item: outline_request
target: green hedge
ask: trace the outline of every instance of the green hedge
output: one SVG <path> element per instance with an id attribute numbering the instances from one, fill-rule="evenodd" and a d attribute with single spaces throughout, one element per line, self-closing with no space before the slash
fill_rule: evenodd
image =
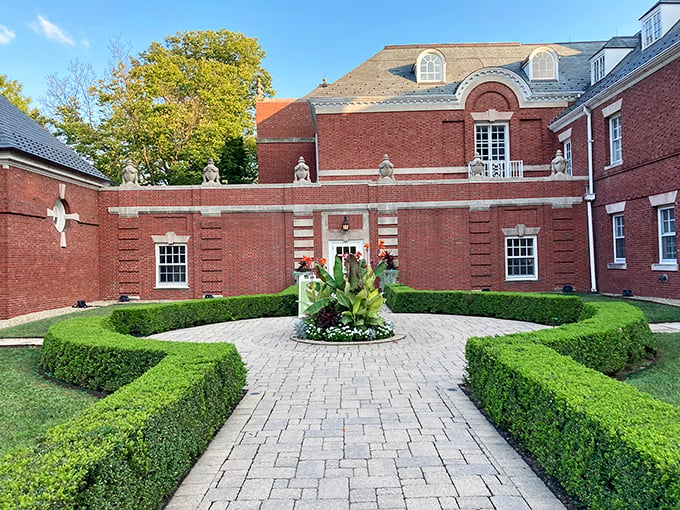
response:
<path id="1" fill-rule="evenodd" d="M 405 285 L 395 284 L 385 286 L 385 301 L 392 311 L 403 313 L 425 313 L 467 315 L 502 318 L 554 325 L 578 321 L 582 314 L 584 302 L 576 296 L 501 292 L 464 291 L 417 291 Z"/>
<path id="2" fill-rule="evenodd" d="M 269 296 L 248 296 L 129 308 L 117 311 L 115 319 L 87 318 L 65 321 L 50 328 L 41 350 L 41 363 L 45 370 L 68 382 L 93 389 L 114 393 L 63 424 L 49 430 L 35 449 L 16 450 L 0 461 L 0 508 L 52 509 L 65 508 L 132 509 L 158 508 L 204 450 L 215 432 L 224 422 L 240 396 L 246 380 L 246 369 L 234 345 L 224 343 L 198 344 L 167 342 L 136 338 L 113 330 L 113 325 L 132 331 L 151 331 L 146 320 L 156 332 L 175 327 L 264 315 L 296 314 L 294 288 Z M 139 329 L 135 324 L 137 320 L 145 322 Z"/>
<path id="3" fill-rule="evenodd" d="M 110 317 L 111 325 L 116 331 L 136 336 L 145 336 L 165 331 L 234 320 L 261 317 L 290 316 L 297 315 L 297 287 L 293 286 L 277 294 L 267 295 L 254 295 L 194 300 L 167 304 L 139 306 L 115 310 Z"/>
<path id="4" fill-rule="evenodd" d="M 500 337 L 472 338 L 467 341 L 468 381 L 475 397 L 492 421 L 512 434 L 566 490 L 591 509 L 612 510 L 680 509 L 680 410 L 602 374 L 616 372 L 655 349 L 654 338 L 640 310 L 625 303 L 575 303 L 576 296 L 467 292 L 425 292 L 394 284 L 386 289 L 387 303 L 394 312 L 425 312 L 493 316 L 547 323 L 564 323 L 561 327 Z"/>
<path id="5" fill-rule="evenodd" d="M 605 376 L 545 346 L 531 343 L 504 342 L 502 338 L 470 338 L 466 349 L 470 385 L 476 398 L 492 421 L 509 431 L 537 460 L 548 474 L 556 478 L 567 492 L 575 496 L 589 509 L 620 510 L 680 509 L 680 410 L 640 392 L 631 386 Z"/>

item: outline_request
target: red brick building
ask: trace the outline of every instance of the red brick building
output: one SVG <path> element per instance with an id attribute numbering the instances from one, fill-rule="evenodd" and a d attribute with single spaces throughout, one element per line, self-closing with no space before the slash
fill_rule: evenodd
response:
<path id="1" fill-rule="evenodd" d="M 381 240 L 397 256 L 401 282 L 423 289 L 482 289 L 543 292 L 569 285 L 579 291 L 597 290 L 618 293 L 627 288 L 637 295 L 680 297 L 675 238 L 674 210 L 679 181 L 678 54 L 680 50 L 680 1 L 661 1 L 642 17 L 642 34 L 599 42 L 528 45 L 516 43 L 389 46 L 334 83 L 324 83 L 302 99 L 265 99 L 257 108 L 259 177 L 258 185 L 115 186 L 0 97 L 0 319 L 83 300 L 116 299 L 122 295 L 147 299 L 171 299 L 277 291 L 293 283 L 293 270 L 303 255 L 332 260 L 335 253 L 362 251 Z"/>

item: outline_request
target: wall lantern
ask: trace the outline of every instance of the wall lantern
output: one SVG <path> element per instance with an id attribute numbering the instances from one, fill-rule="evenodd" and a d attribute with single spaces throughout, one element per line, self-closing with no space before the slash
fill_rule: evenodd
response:
<path id="1" fill-rule="evenodd" d="M 341 226 L 341 231 L 343 232 L 347 232 L 350 230 L 350 226 L 347 219 L 347 215 L 346 217 L 345 215 Z"/>

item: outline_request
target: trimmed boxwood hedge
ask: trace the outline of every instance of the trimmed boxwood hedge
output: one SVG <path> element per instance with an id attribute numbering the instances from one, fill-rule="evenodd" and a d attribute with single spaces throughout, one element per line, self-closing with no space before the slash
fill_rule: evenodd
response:
<path id="1" fill-rule="evenodd" d="M 246 380 L 246 369 L 233 344 L 222 343 L 200 344 L 167 342 L 137 338 L 115 331 L 116 327 L 133 331 L 158 332 L 177 327 L 265 315 L 295 315 L 295 289 L 268 296 L 246 296 L 127 308 L 115 312 L 115 319 L 84 318 L 65 321 L 50 328 L 41 350 L 41 364 L 46 371 L 67 382 L 99 391 L 115 392 L 66 422 L 49 430 L 34 449 L 20 449 L 11 453 L 0 461 L 0 508 L 58 509 L 63 508 L 131 509 L 136 510 L 158 508 L 204 450 L 215 432 L 224 422 L 240 396 Z M 136 321 L 144 321 L 141 328 L 136 328 Z"/>
<path id="2" fill-rule="evenodd" d="M 645 351 L 654 349 L 654 339 L 639 309 L 623 303 L 576 303 L 573 296 L 467 292 L 421 292 L 402 286 L 387 286 L 387 303 L 393 311 L 448 313 L 494 316 L 548 323 L 565 323 L 577 313 L 578 321 L 552 329 L 497 337 L 472 338 L 467 341 L 468 381 L 474 396 L 492 421 L 512 434 L 565 489 L 590 509 L 617 510 L 680 509 L 680 409 L 657 400 L 624 383 L 603 375 L 621 370 L 626 362 L 638 361 Z M 503 295 L 518 306 L 516 314 L 510 304 L 503 305 Z"/>

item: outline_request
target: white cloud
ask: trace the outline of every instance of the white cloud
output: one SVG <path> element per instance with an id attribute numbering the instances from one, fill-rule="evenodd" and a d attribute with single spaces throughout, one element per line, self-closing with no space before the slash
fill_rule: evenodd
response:
<path id="1" fill-rule="evenodd" d="M 7 44 L 11 42 L 15 37 L 15 33 L 7 28 L 6 26 L 2 25 L 0 25 L 0 44 Z"/>
<path id="2" fill-rule="evenodd" d="M 46 18 L 38 14 L 38 24 L 33 24 L 32 27 L 40 34 L 49 39 L 73 46 L 76 42 L 58 26 L 50 21 Z"/>

